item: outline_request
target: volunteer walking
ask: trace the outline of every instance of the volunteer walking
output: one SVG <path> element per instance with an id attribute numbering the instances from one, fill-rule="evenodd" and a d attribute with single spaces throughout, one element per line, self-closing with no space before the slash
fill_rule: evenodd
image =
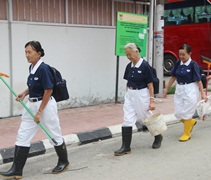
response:
<path id="1" fill-rule="evenodd" d="M 18 96 L 16 99 L 17 101 L 22 100 L 29 94 L 29 100 L 26 105 L 31 110 L 34 115 L 35 113 L 34 120 L 30 115 L 27 110 L 24 109 L 22 116 L 22 121 L 20 127 L 18 131 L 17 139 L 15 145 L 15 151 L 13 163 L 12 167 L 9 171 L 0 173 L 4 178 L 14 178 L 18 179 L 22 178 L 22 172 L 27 159 L 28 154 L 30 149 L 30 144 L 32 139 L 38 130 L 39 127 L 37 123 L 42 121 L 42 123 L 54 138 L 58 144 L 57 146 L 54 146 L 57 154 L 59 158 L 57 166 L 52 170 L 52 173 L 61 173 L 66 169 L 69 164 L 67 154 L 66 146 L 61 134 L 61 130 L 58 115 L 57 109 L 57 105 L 55 99 L 51 96 L 53 87 L 53 77 L 48 66 L 41 59 L 44 55 L 44 51 L 38 41 L 29 41 L 25 46 L 25 52 L 27 60 L 31 64 L 29 68 L 30 73 L 27 82 L 28 88 L 20 94 Z"/>
<path id="2" fill-rule="evenodd" d="M 149 65 L 146 61 L 141 58 L 139 52 L 140 50 L 135 43 L 128 43 L 124 48 L 127 57 L 131 62 L 127 66 L 125 72 L 124 77 L 127 81 L 127 91 L 125 95 L 124 102 L 124 108 L 123 106 L 124 114 L 124 121 L 122 125 L 122 145 L 120 149 L 114 152 L 114 156 L 120 156 L 132 152 L 130 147 L 132 136 L 132 127 L 136 122 L 138 118 L 143 121 L 146 119 L 148 110 L 154 110 L 155 108 L 154 98 L 153 81 L 153 75 Z M 160 133 L 159 135 L 155 136 L 155 139 L 153 143 L 152 148 L 160 148 L 163 137 Z"/>
<path id="3" fill-rule="evenodd" d="M 177 81 L 175 94 L 174 97 L 175 115 L 177 119 L 181 121 L 184 125 L 184 130 L 183 134 L 179 139 L 179 141 L 183 141 L 181 142 L 188 141 L 191 137 L 191 132 L 193 128 L 193 127 L 197 122 L 196 120 L 192 118 L 196 110 L 198 97 L 200 91 L 201 95 L 201 98 L 207 100 L 207 98 L 204 92 L 203 87 L 201 80 L 200 71 L 199 67 L 197 63 L 191 59 L 191 49 L 190 45 L 186 44 L 183 44 L 179 49 L 179 60 L 176 62 L 174 67 L 171 72 L 171 76 L 167 85 L 165 89 L 164 90 L 164 97 L 166 97 L 168 90 L 174 82 L 175 80 Z"/>

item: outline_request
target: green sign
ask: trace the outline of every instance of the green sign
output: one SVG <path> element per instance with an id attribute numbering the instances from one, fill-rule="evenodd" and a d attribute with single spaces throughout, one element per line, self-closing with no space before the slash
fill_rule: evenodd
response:
<path id="1" fill-rule="evenodd" d="M 140 47 L 141 51 L 141 56 L 146 56 L 147 36 L 148 21 L 148 17 L 143 15 L 137 14 L 128 13 L 124 12 L 117 12 L 117 16 L 116 33 L 116 48 L 115 55 L 118 56 L 125 56 L 124 47 L 127 43 L 134 43 L 138 45 Z"/>

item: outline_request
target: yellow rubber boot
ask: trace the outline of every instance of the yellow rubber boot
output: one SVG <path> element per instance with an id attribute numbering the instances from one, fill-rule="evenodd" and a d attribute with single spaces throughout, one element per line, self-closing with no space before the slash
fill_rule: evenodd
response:
<path id="1" fill-rule="evenodd" d="M 182 119 L 181 118 L 180 122 L 184 123 L 184 120 Z"/>
<path id="2" fill-rule="evenodd" d="M 191 134 L 190 134 L 192 131 L 195 124 L 196 126 L 197 121 L 196 120 L 192 118 L 192 119 L 187 120 L 183 120 L 183 119 L 179 121 L 183 123 L 184 123 L 184 131 L 183 135 L 179 138 L 179 141 L 184 141 L 182 142 L 187 141 L 191 138 Z"/>
<path id="3" fill-rule="evenodd" d="M 198 122 L 196 120 L 192 118 L 191 121 L 194 127 L 194 125 Z M 181 119 L 180 122 L 184 123 L 185 120 Z M 193 127 L 192 126 L 192 128 L 193 128 Z M 192 131 L 192 130 L 191 129 L 191 131 Z"/>
<path id="4" fill-rule="evenodd" d="M 191 121 L 191 127 L 190 134 L 192 131 L 195 124 L 196 126 L 197 121 L 196 120 L 192 118 L 190 121 Z"/>
<path id="5" fill-rule="evenodd" d="M 179 142 L 180 141 L 184 142 L 189 140 L 191 138 L 191 134 L 190 133 L 192 128 L 192 124 L 191 119 L 189 120 L 184 120 L 184 131 L 183 135 L 179 138 Z"/>

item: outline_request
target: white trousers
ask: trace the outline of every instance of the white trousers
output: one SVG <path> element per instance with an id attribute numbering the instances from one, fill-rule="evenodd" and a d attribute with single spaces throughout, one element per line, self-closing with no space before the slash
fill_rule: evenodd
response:
<path id="1" fill-rule="evenodd" d="M 197 106 L 198 97 L 199 93 L 199 88 L 196 82 L 193 83 L 182 85 L 177 84 L 174 98 L 175 112 L 175 117 L 179 120 L 184 119 L 182 120 L 187 120 L 192 118 L 195 113 Z"/>
<path id="2" fill-rule="evenodd" d="M 124 112 L 124 121 L 122 125 L 123 127 L 132 126 L 136 123 L 137 120 L 141 120 L 143 123 L 147 116 L 147 111 L 149 107 L 150 99 L 149 90 L 146 88 L 143 89 L 139 90 L 132 90 L 128 89 L 127 93 L 125 95 L 124 100 L 124 104 L 123 108 Z"/>
<path id="3" fill-rule="evenodd" d="M 58 143 L 57 146 L 61 145 L 63 143 L 63 139 L 61 134 L 61 130 L 58 116 L 57 105 L 55 100 L 52 96 L 41 115 L 40 121 L 42 124 L 46 129 Z M 35 123 L 33 118 L 32 117 L 25 108 L 22 114 L 22 121 L 20 127 L 18 131 L 17 139 L 15 144 L 18 146 L 30 147 L 30 144 L 32 139 L 37 132 L 40 127 L 37 123 Z M 30 102 L 28 101 L 26 105 L 32 112 L 34 114 L 36 114 L 40 106 L 41 102 L 42 101 L 34 102 Z M 50 142 L 53 144 L 51 141 Z"/>

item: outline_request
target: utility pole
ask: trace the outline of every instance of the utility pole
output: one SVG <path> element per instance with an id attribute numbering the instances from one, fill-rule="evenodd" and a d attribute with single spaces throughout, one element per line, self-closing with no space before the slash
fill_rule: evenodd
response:
<path id="1" fill-rule="evenodd" d="M 163 44 L 164 33 L 163 29 L 164 25 L 164 0 L 155 0 L 155 5 L 156 5 L 155 9 L 155 13 L 154 36 L 154 56 L 155 68 L 157 72 L 157 75 L 160 81 L 159 88 L 159 93 L 156 95 L 159 97 L 163 97 L 163 53 L 164 49 Z"/>
<path id="2" fill-rule="evenodd" d="M 154 25 L 154 9 L 155 5 L 154 2 L 156 1 L 152 0 L 150 1 L 149 18 L 149 28 L 148 47 L 147 55 L 148 63 L 152 66 L 154 66 L 153 53 L 153 39 L 154 27 L 153 23 Z"/>
<path id="3" fill-rule="evenodd" d="M 8 26 L 8 34 L 9 50 L 9 55 L 10 71 L 10 76 L 13 77 L 13 68 L 12 63 L 13 65 L 12 60 L 12 21 L 13 21 L 12 0 L 7 0 L 7 10 Z M 11 92 L 10 94 L 10 114 L 12 117 L 13 113 L 13 96 Z M 10 84 L 12 88 L 13 86 L 13 78 L 10 78 Z"/>

